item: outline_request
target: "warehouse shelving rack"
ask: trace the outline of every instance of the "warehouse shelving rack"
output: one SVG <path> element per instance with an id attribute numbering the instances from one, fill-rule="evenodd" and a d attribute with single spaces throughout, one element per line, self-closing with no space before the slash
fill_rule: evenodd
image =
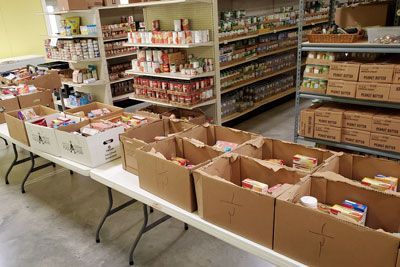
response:
<path id="1" fill-rule="evenodd" d="M 338 97 L 327 95 L 316 94 L 301 92 L 302 72 L 301 64 L 297 63 L 296 93 L 295 112 L 294 141 L 298 142 L 299 140 L 311 142 L 322 145 L 344 149 L 360 153 L 368 154 L 400 160 L 400 153 L 381 150 L 367 147 L 344 143 L 339 143 L 313 138 L 307 138 L 299 136 L 298 131 L 299 127 L 300 105 L 302 100 L 307 99 L 320 102 L 328 102 L 349 104 L 353 104 L 362 106 L 377 107 L 400 110 L 400 103 L 374 101 L 351 98 Z M 364 42 L 354 43 L 314 43 L 304 42 L 299 37 L 298 41 L 298 58 L 302 57 L 303 52 L 340 52 L 349 53 L 353 52 L 368 53 L 377 53 L 400 54 L 400 45 L 390 44 L 376 44 Z M 299 6 L 301 11 L 299 15 L 298 28 L 299 36 L 301 35 L 303 29 L 304 9 L 305 0 L 299 0 Z M 334 15 L 334 0 L 330 0 L 330 14 L 331 22 Z M 395 26 L 398 22 L 398 17 L 395 13 Z M 396 6 L 400 7 L 400 0 L 396 0 Z"/>

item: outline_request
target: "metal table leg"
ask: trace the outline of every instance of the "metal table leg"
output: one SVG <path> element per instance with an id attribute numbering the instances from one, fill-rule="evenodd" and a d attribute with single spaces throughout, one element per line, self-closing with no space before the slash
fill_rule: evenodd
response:
<path id="1" fill-rule="evenodd" d="M 113 204 L 113 200 L 112 189 L 109 187 L 107 187 L 109 204 L 105 214 L 104 215 L 99 224 L 96 231 L 96 243 L 100 243 L 100 232 L 103 225 L 105 221 L 108 217 L 121 210 L 137 202 L 135 199 L 130 200 L 123 204 L 119 206 L 114 208 L 115 209 L 112 208 Z"/>
<path id="2" fill-rule="evenodd" d="M 0 137 L 4 142 L 6 146 L 8 146 L 8 142 L 5 138 L 1 137 Z"/>
<path id="3" fill-rule="evenodd" d="M 16 145 L 13 143 L 12 145 L 14 153 L 14 158 L 9 168 L 6 173 L 5 178 L 5 183 L 8 184 L 9 184 L 9 175 L 12 170 L 14 167 L 15 166 L 26 162 L 31 160 L 31 158 L 29 157 L 24 159 L 18 160 L 18 153 Z M 36 158 L 39 156 L 33 156 Z"/>
<path id="4" fill-rule="evenodd" d="M 51 162 L 46 163 L 37 167 L 35 167 L 35 158 L 39 157 L 35 155 L 31 152 L 30 153 L 30 158 L 26 159 L 23 159 L 26 161 L 31 160 L 31 165 L 30 169 L 26 175 L 21 185 L 21 192 L 23 193 L 27 192 L 25 190 L 25 184 L 27 181 L 31 173 L 35 172 L 47 167 L 51 166 L 55 167 L 55 163 Z"/>

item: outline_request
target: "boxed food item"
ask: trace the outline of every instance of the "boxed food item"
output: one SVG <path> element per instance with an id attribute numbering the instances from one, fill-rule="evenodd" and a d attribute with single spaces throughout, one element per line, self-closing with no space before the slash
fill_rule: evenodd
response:
<path id="1" fill-rule="evenodd" d="M 325 125 L 335 127 L 342 127 L 343 123 L 344 110 L 334 105 L 323 105 L 315 110 L 315 124 Z"/>
<path id="2" fill-rule="evenodd" d="M 330 80 L 328 81 L 327 90 L 327 95 L 331 95 L 340 97 L 344 97 L 355 98 L 356 94 L 356 87 L 357 83 L 355 82 L 346 81 L 340 80 Z"/>
<path id="3" fill-rule="evenodd" d="M 360 130 L 365 131 L 371 131 L 372 127 L 372 118 L 375 113 L 375 111 L 368 109 L 363 109 L 358 107 L 355 109 L 350 108 L 344 111 L 343 126 L 345 128 Z"/>
<path id="4" fill-rule="evenodd" d="M 332 172 L 327 171 L 313 174 L 311 178 L 290 188 L 277 198 L 275 210 L 274 251 L 311 266 L 353 266 L 354 264 L 362 266 L 397 266 L 400 260 L 399 253 L 400 239 L 398 235 L 400 222 L 400 194 L 387 192 L 382 193 Z M 354 211 L 367 207 L 365 226 L 362 225 L 362 220 L 358 222 L 352 221 L 347 215 L 339 216 L 331 210 L 336 203 L 345 206 L 347 200 L 357 206 L 346 206 Z M 307 207 L 299 203 L 303 196 L 309 196 L 316 199 L 317 207 Z"/>
<path id="5" fill-rule="evenodd" d="M 67 110 L 65 113 L 79 117 L 83 118 L 94 119 L 105 119 L 110 117 L 114 117 L 123 113 L 123 109 L 118 107 L 113 106 L 98 102 L 92 102 L 92 103 Z"/>
<path id="6" fill-rule="evenodd" d="M 354 81 L 358 81 L 359 72 L 360 68 L 360 64 L 359 63 L 351 62 L 333 62 L 330 65 L 329 76 L 328 76 L 330 81 L 331 79 L 335 80 Z"/>
<path id="7" fill-rule="evenodd" d="M 144 146 L 151 143 L 170 137 L 179 133 L 195 127 L 195 125 L 190 123 L 178 120 L 163 119 L 159 120 L 131 129 L 120 135 L 120 139 L 122 148 L 122 158 L 123 168 L 129 172 L 138 175 L 138 169 L 136 157 L 136 149 Z"/>
<path id="8" fill-rule="evenodd" d="M 256 138 L 258 139 L 251 140 L 240 146 L 235 150 L 235 153 L 246 156 L 271 162 L 273 160 L 279 162 L 288 167 L 294 167 L 295 161 L 295 156 L 298 155 L 309 157 L 315 159 L 317 163 L 317 166 L 305 171 L 312 172 L 319 168 L 317 167 L 324 163 L 329 162 L 331 158 L 336 156 L 336 153 L 328 150 L 313 148 L 297 144 L 269 138 L 263 137 Z"/>
<path id="9" fill-rule="evenodd" d="M 385 113 L 381 113 L 375 114 L 372 119 L 372 124 L 371 131 L 375 133 L 385 134 L 390 135 L 396 136 L 400 136 L 400 116 L 399 114 L 386 112 Z"/>
<path id="10" fill-rule="evenodd" d="M 202 218 L 237 234 L 267 247 L 271 248 L 273 241 L 273 230 L 275 198 L 281 194 L 286 190 L 306 178 L 304 173 L 291 169 L 248 157 L 230 153 L 213 160 L 212 162 L 194 172 L 195 185 L 198 207 L 198 213 Z M 253 190 L 242 184 L 247 178 L 257 182 L 263 188 L 275 188 L 267 194 Z"/>
<path id="11" fill-rule="evenodd" d="M 315 109 L 319 106 L 312 106 L 305 109 L 301 110 L 300 116 L 299 135 L 302 136 L 312 138 L 314 137 L 315 114 Z"/>
<path id="12" fill-rule="evenodd" d="M 60 11 L 79 10 L 89 9 L 88 8 L 88 4 L 86 0 L 57 0 L 58 7 Z"/>
<path id="13" fill-rule="evenodd" d="M 395 84 L 400 84 L 400 64 L 395 64 L 394 68 L 393 79 L 392 83 Z"/>
<path id="14" fill-rule="evenodd" d="M 361 99 L 373 100 L 382 101 L 388 101 L 391 86 L 390 84 L 376 83 L 365 83 L 359 82 L 357 85 L 356 98 Z"/>
<path id="15" fill-rule="evenodd" d="M 136 151 L 136 156 L 138 164 L 139 182 L 140 187 L 158 196 L 187 211 L 192 212 L 197 209 L 192 172 L 208 162 L 213 158 L 217 157 L 223 153 L 210 147 L 195 141 L 183 138 L 176 137 L 172 137 L 143 147 Z"/>
<path id="16" fill-rule="evenodd" d="M 164 117 L 174 119 L 179 119 L 190 122 L 191 123 L 199 125 L 203 124 L 207 122 L 207 119 L 204 113 L 204 112 L 199 109 L 190 110 L 180 109 L 175 109 L 164 112 L 162 115 Z"/>
<path id="17" fill-rule="evenodd" d="M 314 130 L 314 138 L 330 141 L 337 142 L 341 142 L 341 128 L 324 125 L 316 124 Z"/>
<path id="18" fill-rule="evenodd" d="M 386 83 L 392 83 L 393 79 L 394 69 L 395 65 L 391 64 L 361 64 L 360 68 L 359 81 L 362 82 Z"/>
<path id="19" fill-rule="evenodd" d="M 0 95 L 0 124 L 3 123 L 5 123 L 5 113 L 11 111 L 20 109 L 19 103 L 17 97 L 12 96 L 10 97 L 4 98 L 2 99 Z"/>
<path id="20" fill-rule="evenodd" d="M 58 111 L 49 108 L 44 106 L 34 106 L 32 107 L 13 111 L 5 113 L 5 121 L 6 121 L 10 136 L 14 139 L 28 146 L 29 146 L 29 141 L 27 133 L 25 124 L 25 120 L 29 120 L 34 118 L 58 113 Z"/>
<path id="21" fill-rule="evenodd" d="M 206 145 L 211 146 L 224 152 L 228 152 L 233 151 L 240 145 L 246 142 L 260 136 L 255 134 L 231 128 L 210 124 L 205 124 L 193 128 L 178 135 L 200 141 Z"/>
<path id="22" fill-rule="evenodd" d="M 392 102 L 400 102 L 400 84 L 392 84 L 390 88 L 389 97 L 389 99 L 388 100 Z"/>
<path id="23" fill-rule="evenodd" d="M 108 115 L 106 120 L 117 124 L 123 126 L 125 130 L 128 130 L 132 128 L 147 124 L 160 119 L 152 117 L 151 116 L 147 116 L 141 113 L 130 113 L 124 112 L 116 116 L 110 117 L 108 117 Z"/>
<path id="24" fill-rule="evenodd" d="M 342 142 L 352 144 L 363 146 L 369 146 L 371 134 L 370 132 L 361 130 L 346 128 L 342 128 Z"/>
<path id="25" fill-rule="evenodd" d="M 99 120 L 86 120 L 81 122 L 62 127 L 61 127 L 55 131 L 59 145 L 59 149 L 62 157 L 93 168 L 116 159 L 121 156 L 120 147 L 119 134 L 124 133 L 124 128 L 119 125 L 105 121 Z"/>
<path id="26" fill-rule="evenodd" d="M 383 134 L 375 133 L 371 133 L 370 146 L 371 147 L 377 149 L 395 152 L 399 153 L 400 151 L 400 137 Z"/>

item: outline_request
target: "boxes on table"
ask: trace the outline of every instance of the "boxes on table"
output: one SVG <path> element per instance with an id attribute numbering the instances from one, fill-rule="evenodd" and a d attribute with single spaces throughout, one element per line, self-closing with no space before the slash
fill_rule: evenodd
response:
<path id="1" fill-rule="evenodd" d="M 321 149 L 308 147 L 301 145 L 284 141 L 262 137 L 255 139 L 251 140 L 240 146 L 235 150 L 235 153 L 247 156 L 258 159 L 269 161 L 272 163 L 280 163 L 288 167 L 295 167 L 294 160 L 294 156 L 299 155 L 306 156 L 317 160 L 317 166 L 304 171 L 313 172 L 317 170 L 320 165 L 329 162 L 331 158 L 336 156 L 336 153 L 328 150 Z M 303 168 L 298 170 L 304 170 Z"/>
<path id="2" fill-rule="evenodd" d="M 98 102 L 92 102 L 92 103 L 71 109 L 66 110 L 65 113 L 75 116 L 84 118 L 97 119 L 104 119 L 122 114 L 124 109 L 117 107 Z M 93 111 L 98 111 L 94 115 Z"/>
<path id="3" fill-rule="evenodd" d="M 19 118 L 20 111 L 26 110 L 28 109 L 22 109 L 20 110 L 16 110 L 9 112 L 5 113 L 5 121 L 6 121 L 10 136 L 14 139 L 28 146 L 30 145 L 24 120 Z M 44 116 L 58 113 L 58 111 L 49 108 L 44 106 L 34 106 L 32 107 L 31 107 L 36 115 L 40 116 Z"/>
<path id="4" fill-rule="evenodd" d="M 119 124 L 124 127 L 125 130 L 129 130 L 129 129 L 143 125 L 159 120 L 159 118 L 154 118 L 156 117 L 155 115 L 151 116 L 149 116 L 145 114 L 139 113 L 130 113 L 124 112 L 122 113 L 111 117 L 107 116 L 106 120 L 115 123 Z"/>
<path id="5" fill-rule="evenodd" d="M 305 174 L 301 172 L 283 166 L 279 166 L 260 160 L 254 159 L 236 154 L 230 153 L 213 160 L 212 162 L 194 172 L 195 186 L 198 205 L 198 213 L 204 219 L 212 223 L 227 229 L 237 234 L 267 247 L 272 248 L 273 238 L 273 229 L 275 202 L 275 198 L 281 194 L 286 190 L 304 179 Z M 249 178 L 267 185 L 271 189 L 276 189 L 269 193 L 265 194 L 253 191 L 242 187 L 242 181 Z"/>
<path id="6" fill-rule="evenodd" d="M 180 119 L 195 124 L 199 125 L 203 124 L 207 122 L 207 119 L 204 113 L 199 109 L 190 110 L 180 109 L 174 109 L 169 111 L 162 113 L 163 118 L 164 117 L 176 119 Z"/>
<path id="7" fill-rule="evenodd" d="M 311 178 L 289 189 L 277 198 L 275 210 L 274 247 L 275 251 L 310 266 L 351 266 L 355 265 L 364 266 L 397 266 L 400 260 L 399 255 L 400 238 L 390 233 L 398 233 L 400 222 L 400 197 L 398 193 L 384 193 L 376 191 L 340 175 L 328 171 L 314 173 Z M 329 206 L 342 203 L 346 200 L 353 201 L 367 206 L 366 225 L 357 224 L 330 214 Z M 323 206 L 317 209 L 310 208 L 297 204 L 302 196 L 311 196 L 316 198 L 318 202 L 328 205 L 323 212 Z"/>
<path id="8" fill-rule="evenodd" d="M 5 123 L 5 113 L 11 111 L 20 109 L 19 103 L 17 97 L 13 97 L 5 99 L 1 100 L 0 98 L 0 124 L 3 123 Z"/>
<path id="9" fill-rule="evenodd" d="M 87 1 L 83 0 L 57 0 L 58 7 L 60 11 L 79 10 L 81 10 L 88 9 L 88 5 Z"/>
<path id="10" fill-rule="evenodd" d="M 120 148 L 119 134 L 124 133 L 124 128 L 121 126 L 115 127 L 96 134 L 92 136 L 85 136 L 74 133 L 77 132 L 83 127 L 88 125 L 94 121 L 90 120 L 86 120 L 81 122 L 62 127 L 61 127 L 55 131 L 59 144 L 59 149 L 62 157 L 79 163 L 91 167 L 96 167 L 120 157 L 121 153 Z"/>
<path id="11" fill-rule="evenodd" d="M 136 156 L 138 164 L 139 182 L 140 187 L 160 197 L 185 210 L 191 212 L 197 209 L 192 173 L 196 169 L 223 153 L 198 142 L 184 138 L 172 137 L 143 147 L 136 151 Z"/>
<path id="12" fill-rule="evenodd" d="M 134 174 L 138 174 L 138 169 L 136 155 L 136 149 L 164 138 L 168 137 L 195 127 L 196 125 L 178 120 L 163 119 L 156 121 L 129 130 L 123 134 L 120 135 L 120 139 L 122 148 L 122 158 L 123 168 L 128 171 Z"/>

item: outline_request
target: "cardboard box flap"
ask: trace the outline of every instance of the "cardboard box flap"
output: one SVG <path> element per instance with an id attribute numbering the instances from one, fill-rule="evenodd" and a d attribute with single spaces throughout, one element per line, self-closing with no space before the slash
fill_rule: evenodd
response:
<path id="1" fill-rule="evenodd" d="M 61 88 L 62 86 L 61 79 L 57 72 L 50 72 L 52 73 L 36 77 L 35 79 L 30 81 L 29 84 L 31 84 L 35 86 L 37 88 L 48 89 L 52 90 Z"/>

